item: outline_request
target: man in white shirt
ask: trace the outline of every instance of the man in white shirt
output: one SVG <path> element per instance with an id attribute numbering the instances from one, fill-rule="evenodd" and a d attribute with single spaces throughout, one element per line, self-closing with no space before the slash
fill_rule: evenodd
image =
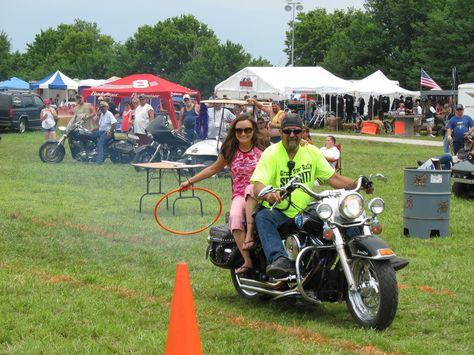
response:
<path id="1" fill-rule="evenodd" d="M 99 127 L 98 131 L 95 131 L 94 134 L 98 138 L 97 145 L 97 151 L 98 153 L 96 159 L 96 164 L 103 164 L 105 157 L 104 155 L 106 143 L 112 138 L 116 127 L 117 121 L 113 114 L 109 110 L 108 112 L 109 107 L 107 102 L 103 101 L 100 103 L 98 116 L 99 122 Z"/>
<path id="2" fill-rule="evenodd" d="M 139 139 L 138 144 L 141 146 L 149 143 L 149 139 L 145 131 L 150 122 L 154 121 L 154 111 L 151 105 L 145 102 L 145 94 L 140 94 L 138 97 L 139 101 L 139 105 L 135 107 L 134 112 L 134 119 L 133 123 L 134 133 Z"/>
<path id="3" fill-rule="evenodd" d="M 216 139 L 219 135 L 219 128 L 221 124 L 221 118 L 222 120 L 222 127 L 220 133 L 220 137 L 221 139 L 225 138 L 227 131 L 227 125 L 234 120 L 236 116 L 226 108 L 222 109 L 222 104 L 214 104 L 214 106 L 208 109 L 208 130 L 207 139 Z"/>
<path id="4" fill-rule="evenodd" d="M 325 146 L 320 148 L 321 153 L 323 154 L 326 159 L 334 169 L 335 169 L 338 159 L 339 161 L 340 156 L 340 152 L 335 145 L 336 143 L 336 138 L 330 135 L 326 137 Z"/>

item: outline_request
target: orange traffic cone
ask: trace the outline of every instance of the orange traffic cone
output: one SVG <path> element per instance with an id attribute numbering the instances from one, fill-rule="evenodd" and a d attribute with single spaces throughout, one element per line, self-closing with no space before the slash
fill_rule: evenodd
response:
<path id="1" fill-rule="evenodd" d="M 178 355 L 197 354 L 202 354 L 199 332 L 193 299 L 189 275 L 188 268 L 186 263 L 178 263 L 176 271 L 174 291 L 172 301 L 170 318 L 169 322 L 165 354 L 169 355 L 180 354 Z"/>

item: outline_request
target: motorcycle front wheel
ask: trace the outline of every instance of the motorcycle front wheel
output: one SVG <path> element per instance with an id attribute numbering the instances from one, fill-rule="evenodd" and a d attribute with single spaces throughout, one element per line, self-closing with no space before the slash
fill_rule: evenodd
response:
<path id="1" fill-rule="evenodd" d="M 352 271 L 355 281 L 356 287 L 356 291 L 352 292 L 348 290 L 346 301 L 349 310 L 356 323 L 363 327 L 384 330 L 391 324 L 396 314 L 398 302 L 398 290 L 395 272 L 389 260 L 379 261 L 374 261 L 366 259 L 359 259 L 355 258 L 351 266 Z"/>
<path id="2" fill-rule="evenodd" d="M 39 155 L 42 162 L 47 163 L 61 163 L 64 158 L 65 154 L 65 150 L 64 146 L 55 141 L 47 141 L 41 145 L 39 151 Z"/>
<path id="3" fill-rule="evenodd" d="M 138 148 L 140 149 L 139 150 L 135 155 L 133 159 L 133 163 L 142 163 L 157 162 L 161 162 L 161 155 L 158 151 L 152 161 L 153 154 L 154 154 L 156 149 L 150 146 L 143 149 Z M 136 166 L 134 167 L 137 172 L 138 172 L 144 169 L 141 168 Z"/>

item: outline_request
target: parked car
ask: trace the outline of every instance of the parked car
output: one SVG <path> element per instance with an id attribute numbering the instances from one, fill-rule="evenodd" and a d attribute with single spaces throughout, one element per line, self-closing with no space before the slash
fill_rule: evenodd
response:
<path id="1" fill-rule="evenodd" d="M 32 92 L 10 91 L 0 91 L 0 129 L 11 129 L 16 130 L 20 133 L 23 133 L 30 129 L 41 129 L 40 111 L 45 107 L 42 97 Z"/>

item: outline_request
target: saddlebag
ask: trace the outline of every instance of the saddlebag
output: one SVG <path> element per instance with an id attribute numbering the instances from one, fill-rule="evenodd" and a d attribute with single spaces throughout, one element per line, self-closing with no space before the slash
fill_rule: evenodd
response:
<path id="1" fill-rule="evenodd" d="M 211 262 L 218 267 L 229 269 L 236 268 L 242 264 L 242 258 L 228 225 L 224 224 L 225 225 L 219 225 L 211 228 L 208 238 L 208 246 L 206 256 L 210 258 Z"/>

